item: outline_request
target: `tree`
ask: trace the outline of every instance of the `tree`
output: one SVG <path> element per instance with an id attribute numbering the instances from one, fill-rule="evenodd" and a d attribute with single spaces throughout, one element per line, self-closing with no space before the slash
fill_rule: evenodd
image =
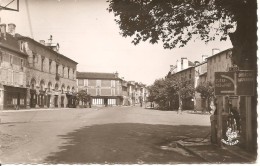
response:
<path id="1" fill-rule="evenodd" d="M 197 86 L 196 89 L 197 92 L 200 93 L 202 99 L 205 99 L 206 103 L 206 108 L 204 109 L 209 110 L 209 103 L 210 99 L 213 99 L 214 97 L 214 89 L 213 85 L 209 82 L 204 82 L 206 83 L 202 83 Z"/>
<path id="2" fill-rule="evenodd" d="M 193 98 L 195 94 L 195 90 L 192 84 L 187 82 L 179 81 L 177 83 L 179 99 L 179 107 L 178 111 L 179 113 L 183 110 L 183 106 L 186 100 L 187 103 L 187 101 L 192 99 Z"/>
<path id="3" fill-rule="evenodd" d="M 153 44 L 162 41 L 164 48 L 171 49 L 177 47 L 183 47 L 192 39 L 197 38 L 203 41 L 207 42 L 215 40 L 227 40 L 229 36 L 233 46 L 233 55 L 232 57 L 234 64 L 238 65 L 241 69 L 252 69 L 256 70 L 257 64 L 257 59 L 256 55 L 257 47 L 257 0 L 162 0 L 108 0 L 109 4 L 108 11 L 113 12 L 116 17 L 115 21 L 119 26 L 122 37 L 134 36 L 133 43 L 137 44 L 141 41 L 148 41 Z"/>
<path id="4" fill-rule="evenodd" d="M 194 97 L 195 90 L 192 84 L 190 83 L 176 80 L 174 77 L 168 77 L 170 78 L 160 79 L 156 80 L 153 85 L 152 85 L 148 88 L 149 92 L 149 100 L 152 101 L 156 102 L 159 106 L 160 109 L 168 109 L 166 110 L 177 108 L 178 105 L 179 107 L 180 112 L 183 108 L 183 105 L 189 101 Z"/>
<path id="5" fill-rule="evenodd" d="M 82 101 L 80 102 L 84 103 L 84 107 L 86 107 L 87 102 L 91 101 L 90 100 L 90 96 L 87 92 L 87 90 L 81 90 L 76 94 L 76 98 L 77 102 Z"/>
<path id="6" fill-rule="evenodd" d="M 157 79 L 152 85 L 148 87 L 149 95 L 148 100 L 152 102 L 156 102 L 158 105 L 160 109 L 168 110 L 173 108 L 177 103 L 178 98 L 177 97 L 177 93 L 176 84 L 174 80 L 169 78 L 165 78 L 167 79 Z"/>

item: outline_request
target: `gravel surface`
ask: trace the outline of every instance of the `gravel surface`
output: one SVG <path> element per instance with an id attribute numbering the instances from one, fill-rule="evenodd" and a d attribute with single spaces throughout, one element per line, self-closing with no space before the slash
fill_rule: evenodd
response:
<path id="1" fill-rule="evenodd" d="M 187 111 L 180 115 L 173 111 L 163 111 L 147 109 L 136 107 L 100 107 L 95 108 L 75 109 L 31 110 L 24 110 L 0 112 L 1 123 L 0 124 L 0 162 L 8 164 L 19 163 L 26 164 L 41 163 L 98 163 L 102 164 L 107 163 L 173 163 L 192 163 L 203 162 L 203 160 L 190 154 L 181 148 L 176 146 L 175 141 L 185 138 L 194 137 L 205 137 L 210 130 L 210 124 L 209 115 L 195 114 Z"/>

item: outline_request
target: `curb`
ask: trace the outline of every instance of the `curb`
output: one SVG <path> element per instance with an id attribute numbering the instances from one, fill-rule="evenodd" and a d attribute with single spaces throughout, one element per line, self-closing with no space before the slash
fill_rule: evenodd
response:
<path id="1" fill-rule="evenodd" d="M 207 162 L 207 163 L 211 163 L 211 162 L 202 156 L 195 152 L 191 150 L 185 146 L 178 142 L 176 142 L 178 146 L 179 146 L 187 151 L 195 156 L 200 158 Z"/>
<path id="2" fill-rule="evenodd" d="M 55 110 L 66 110 L 71 108 L 42 108 L 44 109 L 38 108 L 40 109 L 27 109 L 13 110 L 6 110 L 0 111 L 0 113 L 8 113 L 23 112 L 27 112 L 40 111 Z"/>
<path id="3" fill-rule="evenodd" d="M 243 156 L 243 155 L 236 152 L 235 151 L 225 147 L 223 149 L 228 151 L 229 153 L 233 153 L 232 154 L 244 159 L 244 160 L 248 160 L 247 161 L 252 163 L 256 162 L 257 159 L 254 159 L 249 157 Z M 253 161 L 255 162 L 252 162 Z"/>

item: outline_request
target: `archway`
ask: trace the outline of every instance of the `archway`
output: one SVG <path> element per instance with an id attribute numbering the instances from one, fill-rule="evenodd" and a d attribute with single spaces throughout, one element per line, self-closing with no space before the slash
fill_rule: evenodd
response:
<path id="1" fill-rule="evenodd" d="M 52 83 L 50 82 L 48 82 L 47 90 L 48 92 L 46 102 L 47 107 L 49 108 L 51 103 L 51 93 Z"/>
<path id="2" fill-rule="evenodd" d="M 64 105 L 65 101 L 64 103 L 65 98 L 64 94 L 65 86 L 66 85 L 62 84 L 61 89 L 61 107 L 65 107 L 65 103 Z"/>
<path id="3" fill-rule="evenodd" d="M 32 78 L 30 82 L 30 108 L 35 108 L 37 103 L 36 87 L 36 79 L 34 78 Z"/>
<path id="4" fill-rule="evenodd" d="M 40 107 L 44 107 L 44 106 L 46 103 L 46 95 L 45 86 L 45 82 L 46 81 L 42 80 L 40 82 L 40 89 L 38 99 L 38 104 Z"/>
<path id="5" fill-rule="evenodd" d="M 58 107 L 58 95 L 59 94 L 55 93 L 54 100 L 54 106 L 57 107 Z M 55 92 L 57 92 L 59 88 L 59 87 L 58 83 L 56 83 L 54 88 L 55 90 Z"/>

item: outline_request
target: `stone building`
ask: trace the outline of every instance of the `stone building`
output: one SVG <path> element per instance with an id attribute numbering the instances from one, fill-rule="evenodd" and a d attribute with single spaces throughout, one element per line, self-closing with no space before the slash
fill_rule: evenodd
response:
<path id="1" fill-rule="evenodd" d="M 75 107 L 75 101 L 74 92 L 76 92 L 76 69 L 77 63 L 71 59 L 63 55 L 58 52 L 59 48 L 59 44 L 52 43 L 52 35 L 47 43 L 42 40 L 38 42 L 28 37 L 26 37 L 19 35 L 15 35 L 19 43 L 20 51 L 21 51 L 28 56 L 27 61 L 28 70 L 26 72 L 26 85 L 28 89 L 27 94 L 27 108 L 50 107 Z"/>
<path id="2" fill-rule="evenodd" d="M 172 74 L 172 77 L 178 81 L 182 83 L 186 83 L 192 85 L 190 86 L 195 87 L 194 82 L 195 84 L 195 67 L 193 66 L 194 67 L 189 67 L 176 73 Z M 194 109 L 194 98 L 188 98 L 190 99 L 185 99 L 183 102 L 183 109 Z"/>
<path id="3" fill-rule="evenodd" d="M 91 101 L 92 105 L 101 106 L 106 106 L 111 105 L 109 106 L 118 105 L 122 105 L 123 101 L 122 84 L 122 79 L 118 77 L 118 73 L 105 73 L 85 72 L 77 72 L 77 79 L 78 91 L 83 90 L 81 89 L 87 90 L 87 92 L 91 97 Z"/>
<path id="4" fill-rule="evenodd" d="M 136 101 L 135 96 L 135 82 L 133 81 L 128 81 L 127 84 L 127 88 L 129 100 L 129 104 L 131 105 L 135 105 L 135 99 Z"/>
<path id="5" fill-rule="evenodd" d="M 232 49 L 229 49 L 216 53 L 215 52 L 213 48 L 213 53 L 215 53 L 211 56 L 207 58 L 207 81 L 214 83 L 214 78 L 215 72 L 227 72 L 230 66 L 231 68 L 232 64 L 233 66 L 231 58 L 232 54 Z"/>
<path id="6" fill-rule="evenodd" d="M 194 86 L 195 88 L 199 85 L 207 82 L 207 62 L 205 58 L 203 62 L 196 65 L 195 68 L 195 75 Z M 206 100 L 201 98 L 201 94 L 195 91 L 195 95 L 194 104 L 196 110 L 198 111 L 202 111 L 202 109 L 206 107 Z"/>
<path id="7" fill-rule="evenodd" d="M 0 110 L 7 109 L 13 109 L 26 108 L 27 100 L 26 78 L 26 74 L 27 70 L 26 63 L 28 55 L 21 51 L 19 45 L 18 41 L 15 39 L 14 34 L 15 24 L 8 24 L 8 32 L 6 32 L 6 24 L 1 24 L 0 27 L 0 84 Z"/>

